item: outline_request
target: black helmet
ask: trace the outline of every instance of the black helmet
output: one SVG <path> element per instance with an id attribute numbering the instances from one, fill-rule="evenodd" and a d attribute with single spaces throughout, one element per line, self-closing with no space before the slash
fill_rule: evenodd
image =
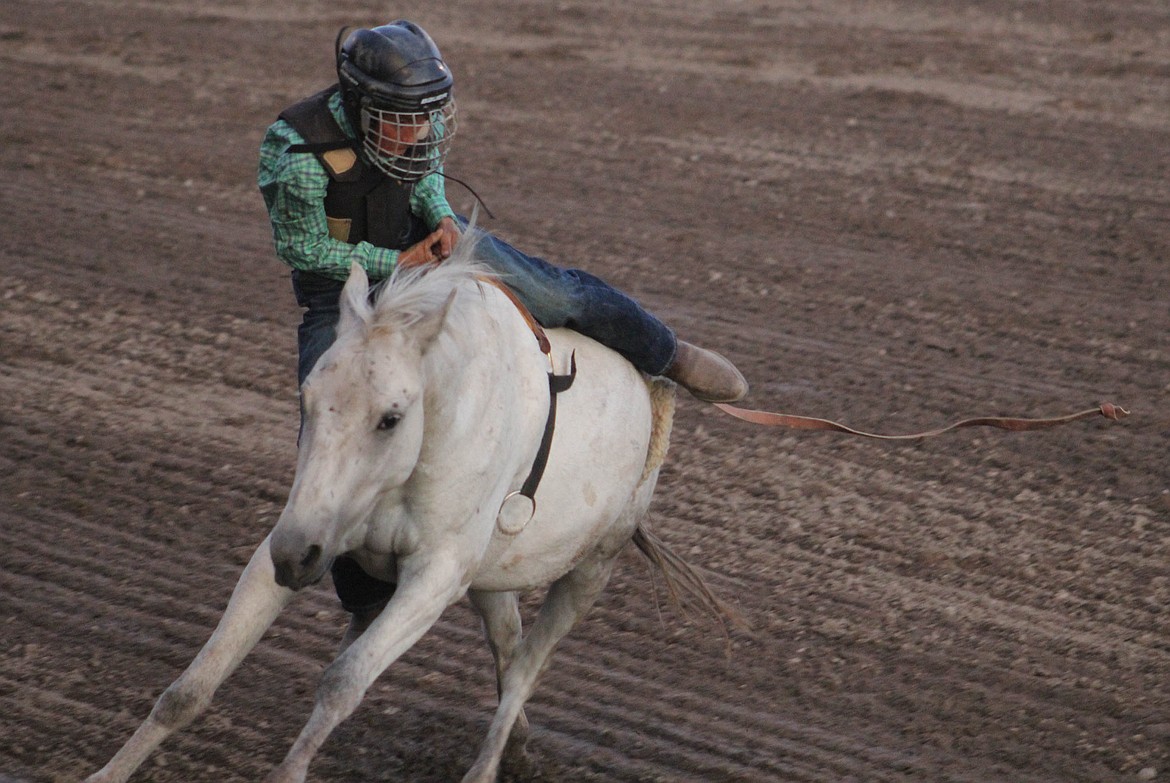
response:
<path id="1" fill-rule="evenodd" d="M 416 181 L 440 168 L 455 132 L 455 107 L 452 95 L 453 78 L 436 45 L 427 33 L 412 22 L 399 20 L 373 29 L 359 29 L 349 34 L 337 52 L 337 69 L 342 100 L 347 117 L 359 136 L 364 153 L 370 162 L 389 176 L 407 182 Z"/>

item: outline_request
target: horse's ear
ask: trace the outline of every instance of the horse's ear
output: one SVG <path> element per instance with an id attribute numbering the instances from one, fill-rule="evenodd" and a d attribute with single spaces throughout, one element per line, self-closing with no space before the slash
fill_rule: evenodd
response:
<path id="1" fill-rule="evenodd" d="M 352 263 L 349 276 L 340 296 L 340 318 L 338 330 L 340 334 L 368 321 L 370 310 L 368 301 L 369 293 L 369 284 L 368 277 L 364 269 L 357 263 Z"/>
<path id="2" fill-rule="evenodd" d="M 425 353 L 431 344 L 441 331 L 447 315 L 451 308 L 458 291 L 453 290 L 442 305 L 434 310 L 419 321 L 415 328 L 415 332 L 421 353 Z"/>

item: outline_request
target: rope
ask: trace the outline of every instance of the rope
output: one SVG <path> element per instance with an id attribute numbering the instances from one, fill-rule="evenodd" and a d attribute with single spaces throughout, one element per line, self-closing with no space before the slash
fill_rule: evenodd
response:
<path id="1" fill-rule="evenodd" d="M 714 404 L 717 408 L 738 419 L 758 425 L 807 430 L 827 430 L 874 439 L 889 440 L 914 440 L 937 436 L 957 429 L 980 426 L 992 427 L 1012 431 L 1032 431 L 1052 428 L 1080 420 L 1098 416 L 1113 420 L 1119 420 L 1129 415 L 1128 411 L 1107 401 L 1095 408 L 1063 416 L 1047 418 L 983 417 L 965 419 L 941 428 L 910 434 L 891 435 L 871 433 L 854 429 L 839 423 L 824 419 L 740 408 L 726 404 Z"/>

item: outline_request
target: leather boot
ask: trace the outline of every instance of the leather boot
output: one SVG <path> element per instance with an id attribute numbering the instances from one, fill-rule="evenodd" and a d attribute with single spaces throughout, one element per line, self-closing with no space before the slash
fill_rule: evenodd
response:
<path id="1" fill-rule="evenodd" d="M 686 389 L 699 400 L 716 403 L 728 403 L 738 401 L 746 395 L 748 388 L 747 380 L 730 361 L 718 353 L 678 340 L 675 359 L 663 374 Z"/>

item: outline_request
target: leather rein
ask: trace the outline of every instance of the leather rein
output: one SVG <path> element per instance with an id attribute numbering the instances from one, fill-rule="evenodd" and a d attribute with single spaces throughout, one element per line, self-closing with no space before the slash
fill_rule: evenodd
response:
<path id="1" fill-rule="evenodd" d="M 754 424 L 772 427 L 784 427 L 794 429 L 832 431 L 873 439 L 903 441 L 933 437 L 958 429 L 980 426 L 992 427 L 1012 431 L 1031 431 L 1048 429 L 1095 416 L 1100 416 L 1112 420 L 1119 420 L 1129 415 L 1127 410 L 1106 401 L 1095 408 L 1063 416 L 1044 418 L 994 417 L 978 417 L 965 419 L 940 428 L 914 433 L 893 435 L 872 433 L 854 429 L 839 423 L 825 419 L 741 408 L 726 404 L 716 403 L 715 407 L 736 418 Z"/>

